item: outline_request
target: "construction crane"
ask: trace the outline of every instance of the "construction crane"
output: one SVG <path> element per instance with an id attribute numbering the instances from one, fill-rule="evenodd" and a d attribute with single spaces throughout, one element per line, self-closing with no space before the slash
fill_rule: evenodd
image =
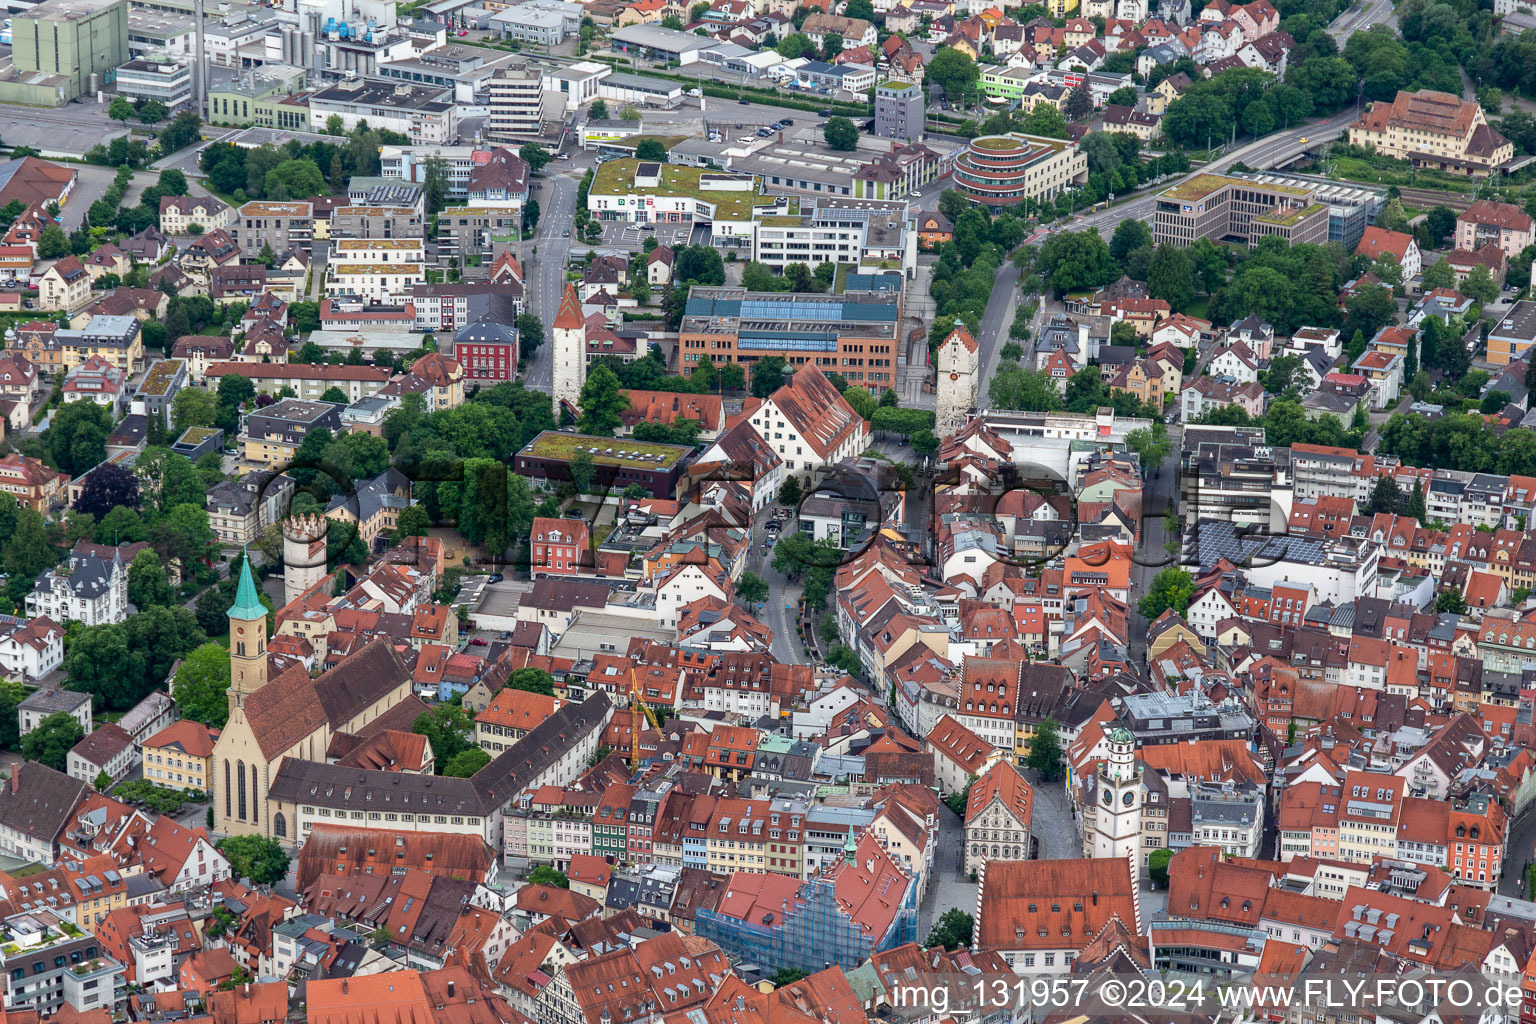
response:
<path id="1" fill-rule="evenodd" d="M 644 721 L 648 720 L 660 733 L 661 727 L 655 715 L 642 699 L 635 669 L 631 667 L 629 674 L 632 693 L 631 718 L 631 770 L 638 770 L 640 758 L 640 739 Z"/>

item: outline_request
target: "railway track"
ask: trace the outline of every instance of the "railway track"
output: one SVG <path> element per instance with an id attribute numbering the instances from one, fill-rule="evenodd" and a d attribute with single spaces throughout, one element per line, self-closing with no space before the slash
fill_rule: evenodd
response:
<path id="1" fill-rule="evenodd" d="M 1400 196 L 1405 205 L 1420 207 L 1430 207 L 1442 205 L 1459 213 L 1467 209 L 1474 200 L 1469 194 L 1439 190 L 1399 187 Z"/>

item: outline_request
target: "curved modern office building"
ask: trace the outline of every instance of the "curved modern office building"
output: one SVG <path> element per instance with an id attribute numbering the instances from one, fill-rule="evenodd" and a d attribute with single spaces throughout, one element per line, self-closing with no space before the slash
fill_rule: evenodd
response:
<path id="1" fill-rule="evenodd" d="M 990 207 L 1012 207 L 1028 199 L 1051 201 L 1065 189 L 1085 182 L 1087 177 L 1086 158 L 1073 141 L 1020 134 L 981 136 L 972 140 L 957 160 L 953 176 L 955 188 L 972 201 Z"/>

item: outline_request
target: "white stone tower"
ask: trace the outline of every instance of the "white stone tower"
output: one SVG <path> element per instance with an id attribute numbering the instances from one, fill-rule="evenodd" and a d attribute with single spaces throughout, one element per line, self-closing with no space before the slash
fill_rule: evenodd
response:
<path id="1" fill-rule="evenodd" d="M 307 513 L 287 517 L 280 523 L 283 539 L 284 574 L 284 603 L 290 603 L 323 579 L 326 575 L 327 549 L 326 539 L 329 523 L 327 518 L 319 514 Z"/>
<path id="2" fill-rule="evenodd" d="M 945 340 L 939 345 L 936 356 L 938 376 L 935 434 L 941 439 L 958 431 L 965 425 L 968 411 L 978 405 L 980 381 L 979 346 L 963 324 L 957 324 Z"/>
<path id="3" fill-rule="evenodd" d="M 553 324 L 552 339 L 552 395 L 557 404 L 556 413 L 558 420 L 560 403 L 564 402 L 574 408 L 578 407 L 581 390 L 586 377 L 586 330 L 580 302 L 573 284 L 568 282 L 558 312 Z"/>
<path id="4" fill-rule="evenodd" d="M 1117 726 L 1107 735 L 1111 755 L 1100 768 L 1097 786 L 1099 797 L 1093 828 L 1093 858 L 1117 858 L 1129 863 L 1133 879 L 1140 876 L 1140 850 L 1142 827 L 1142 800 L 1141 771 L 1135 760 L 1135 739 L 1129 731 Z"/>

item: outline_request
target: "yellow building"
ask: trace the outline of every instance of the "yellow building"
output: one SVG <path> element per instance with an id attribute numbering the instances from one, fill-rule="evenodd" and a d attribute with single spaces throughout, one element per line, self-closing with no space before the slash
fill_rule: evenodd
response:
<path id="1" fill-rule="evenodd" d="M 1392 103 L 1376 102 L 1349 128 L 1349 144 L 1356 146 L 1371 146 L 1384 156 L 1411 161 L 1416 166 L 1475 176 L 1486 176 L 1513 159 L 1513 143 L 1489 126 L 1481 106 L 1448 93 L 1425 90 L 1398 93 Z"/>
<path id="2" fill-rule="evenodd" d="M 182 719 L 145 740 L 142 745 L 144 778 L 157 785 L 178 790 L 200 790 L 206 793 L 210 788 L 210 767 L 214 745 L 220 733 L 196 722 Z"/>
<path id="3" fill-rule="evenodd" d="M 397 525 L 400 511 L 412 504 L 410 480 L 397 470 L 389 469 L 377 477 L 356 485 L 354 494 L 337 497 L 325 511 L 326 517 L 336 522 L 349 524 L 356 527 L 359 538 L 372 551 L 378 538 L 392 533 Z"/>

